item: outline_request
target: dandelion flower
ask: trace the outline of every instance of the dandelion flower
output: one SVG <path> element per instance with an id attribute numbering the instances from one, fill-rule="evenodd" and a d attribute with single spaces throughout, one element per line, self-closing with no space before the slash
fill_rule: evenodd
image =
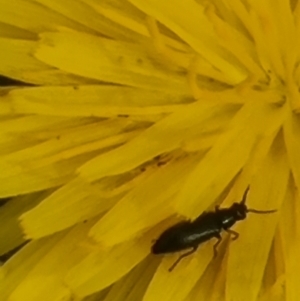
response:
<path id="1" fill-rule="evenodd" d="M 263 1 L 141 0 L 115 1 L 79 0 L 73 1 L 15 0 L 1 1 L 0 20 L 0 74 L 13 80 L 2 88 L 0 99 L 0 188 L 1 208 L 0 253 L 3 264 L 0 268 L 0 300 L 60 301 L 64 300 L 165 300 L 179 301 L 198 300 L 297 300 L 300 292 L 297 283 L 300 266 L 300 212 L 298 188 L 300 184 L 300 92 L 300 3 L 296 0 Z M 171 274 L 168 269 L 180 254 L 156 256 L 150 253 L 152 242 L 166 229 L 180 220 L 193 219 L 218 205 L 225 207 L 240 200 L 248 185 L 250 189 L 247 205 L 258 210 L 277 209 L 276 213 L 262 216 L 249 214 L 248 218 L 233 228 L 241 235 L 234 243 L 225 232 L 216 258 L 212 258 L 215 239 L 201 245 L 197 252 L 183 259 Z"/>

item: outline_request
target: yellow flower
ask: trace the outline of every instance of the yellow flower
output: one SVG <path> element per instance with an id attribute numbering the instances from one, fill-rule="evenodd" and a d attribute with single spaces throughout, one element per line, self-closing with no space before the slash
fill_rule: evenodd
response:
<path id="1" fill-rule="evenodd" d="M 300 293 L 297 283 L 300 266 L 300 212 L 298 187 L 300 187 L 300 63 L 300 1 L 222 0 L 205 1 L 183 0 L 74 1 L 22 0 L 0 2 L 0 74 L 15 80 L 14 84 L 1 88 L 0 109 L 0 196 L 3 200 L 0 209 L 0 255 L 4 262 L 0 269 L 0 301 L 69 300 L 170 300 L 174 301 L 205 300 L 298 300 Z M 161 256 L 151 254 L 151 246 L 163 231 L 180 220 L 197 218 L 204 210 L 213 210 L 214 206 L 228 207 L 239 200 L 250 184 L 247 206 L 260 210 L 278 209 L 276 213 L 265 215 L 249 214 L 248 219 L 233 227 L 241 236 L 234 243 L 224 233 L 217 258 L 213 258 L 214 239 L 201 245 L 194 254 L 183 259 L 170 274 L 168 269 L 178 257 L 178 253 Z"/>

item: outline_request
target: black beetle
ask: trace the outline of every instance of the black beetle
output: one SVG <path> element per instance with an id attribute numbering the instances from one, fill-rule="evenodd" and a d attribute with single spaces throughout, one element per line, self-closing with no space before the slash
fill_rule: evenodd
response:
<path id="1" fill-rule="evenodd" d="M 235 203 L 230 207 L 221 209 L 217 205 L 214 212 L 205 212 L 203 213 L 193 221 L 182 221 L 165 230 L 155 242 L 152 247 L 152 254 L 160 254 L 171 253 L 191 248 L 191 250 L 181 255 L 168 270 L 172 271 L 179 262 L 185 257 L 195 252 L 200 244 L 214 237 L 218 239 L 214 246 L 214 258 L 217 254 L 217 248 L 222 239 L 220 233 L 224 230 L 228 232 L 232 237 L 233 240 L 237 239 L 239 235 L 238 233 L 230 229 L 237 221 L 242 220 L 246 218 L 247 213 L 251 212 L 261 214 L 266 214 L 276 212 L 277 210 L 260 211 L 253 209 L 248 209 L 245 203 L 249 187 L 246 190 L 240 203 Z"/>

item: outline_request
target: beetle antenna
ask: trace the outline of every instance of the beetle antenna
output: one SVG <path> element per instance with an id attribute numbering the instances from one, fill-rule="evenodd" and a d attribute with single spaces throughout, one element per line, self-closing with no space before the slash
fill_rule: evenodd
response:
<path id="1" fill-rule="evenodd" d="M 273 213 L 277 211 L 276 209 L 274 210 L 268 210 L 264 211 L 253 209 L 247 209 L 247 212 L 250 212 L 260 214 L 266 214 Z"/>
<path id="2" fill-rule="evenodd" d="M 266 214 L 273 213 L 277 211 L 276 209 L 274 210 L 261 210 L 251 209 L 247 209 L 247 213 L 250 212 L 260 214 Z M 248 192 L 250 188 L 250 186 L 248 186 L 245 191 L 242 199 L 241 204 L 245 204 Z"/>
<path id="3" fill-rule="evenodd" d="M 250 188 L 250 186 L 248 186 L 245 191 L 242 199 L 241 204 L 245 204 L 248 192 Z"/>

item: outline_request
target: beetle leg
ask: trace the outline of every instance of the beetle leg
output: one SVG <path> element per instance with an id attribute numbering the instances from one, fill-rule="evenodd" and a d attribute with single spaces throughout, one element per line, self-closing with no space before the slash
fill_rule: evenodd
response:
<path id="1" fill-rule="evenodd" d="M 225 231 L 226 231 L 232 236 L 232 240 L 236 240 L 239 236 L 239 233 L 230 229 L 226 229 Z"/>
<path id="2" fill-rule="evenodd" d="M 181 255 L 173 264 L 168 270 L 170 271 L 168 272 L 171 272 L 181 260 L 185 257 L 190 255 L 196 251 L 198 247 L 199 246 L 195 246 L 194 248 L 193 246 L 193 249 Z"/>
<path id="3" fill-rule="evenodd" d="M 214 244 L 213 248 L 214 250 L 214 258 L 216 257 L 218 252 L 217 249 L 218 245 L 221 243 L 222 239 L 221 235 L 219 233 L 214 236 L 219 240 Z"/>

